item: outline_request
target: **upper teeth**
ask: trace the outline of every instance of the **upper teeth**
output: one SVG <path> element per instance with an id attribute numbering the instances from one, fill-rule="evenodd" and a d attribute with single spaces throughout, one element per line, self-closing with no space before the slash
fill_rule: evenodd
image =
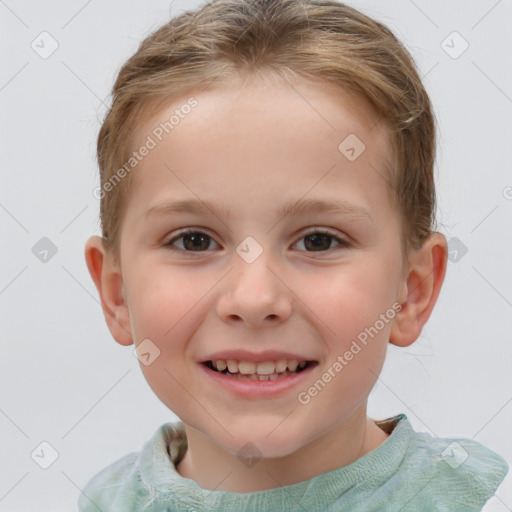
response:
<path id="1" fill-rule="evenodd" d="M 307 361 L 287 360 L 282 359 L 274 361 L 256 362 L 246 361 L 228 360 L 218 359 L 220 360 L 211 361 L 213 365 L 218 371 L 222 371 L 228 368 L 228 371 L 233 374 L 238 372 L 247 375 L 253 374 L 264 375 L 269 375 L 275 373 L 281 373 L 287 370 L 293 372 L 298 368 L 296 367 L 304 368 Z"/>

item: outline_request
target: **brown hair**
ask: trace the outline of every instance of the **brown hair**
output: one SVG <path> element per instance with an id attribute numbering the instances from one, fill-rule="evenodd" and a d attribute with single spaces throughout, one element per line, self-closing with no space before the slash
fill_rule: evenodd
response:
<path id="1" fill-rule="evenodd" d="M 396 207 L 402 222 L 402 250 L 420 247 L 434 225 L 436 201 L 433 171 L 435 155 L 435 121 L 428 95 L 424 88 L 412 57 L 388 28 L 353 8 L 333 0 L 214 0 L 197 9 L 185 12 L 171 20 L 146 38 L 135 53 L 121 68 L 112 90 L 113 102 L 99 132 L 97 150 L 102 192 L 100 208 L 103 242 L 116 261 L 120 261 L 119 246 L 119 233 L 130 187 L 131 174 L 127 173 L 115 183 L 116 173 L 130 158 L 131 135 L 142 117 L 162 105 L 199 87 L 205 87 L 215 80 L 229 80 L 236 73 L 274 72 L 283 77 L 289 76 L 330 83 L 358 94 L 366 100 L 389 128 L 394 161 L 389 182 Z"/>

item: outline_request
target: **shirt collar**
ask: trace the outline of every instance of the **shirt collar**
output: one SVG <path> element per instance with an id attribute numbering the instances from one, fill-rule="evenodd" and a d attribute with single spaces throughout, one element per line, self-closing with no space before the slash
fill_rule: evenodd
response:
<path id="1" fill-rule="evenodd" d="M 262 504 L 268 499 L 290 504 L 290 510 L 296 510 L 298 505 L 306 510 L 311 510 L 326 506 L 350 488 L 365 480 L 370 473 L 373 478 L 385 480 L 397 470 L 405 456 L 411 436 L 414 436 L 414 431 L 405 414 L 400 414 L 375 423 L 390 436 L 380 446 L 348 465 L 316 476 L 309 480 L 286 486 L 250 493 L 251 498 L 257 503 L 260 499 Z M 141 478 L 144 485 L 148 487 L 151 495 L 156 491 L 170 497 L 175 496 L 183 504 L 193 507 L 200 507 L 207 503 L 214 508 L 221 506 L 234 507 L 247 501 L 249 494 L 204 489 L 193 480 L 181 476 L 175 468 L 187 450 L 187 440 L 183 421 L 163 424 L 144 446 L 140 454 L 139 465 Z"/>

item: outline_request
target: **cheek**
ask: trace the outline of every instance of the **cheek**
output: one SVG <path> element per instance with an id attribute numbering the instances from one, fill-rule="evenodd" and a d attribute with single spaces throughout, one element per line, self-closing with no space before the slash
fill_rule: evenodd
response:
<path id="1" fill-rule="evenodd" d="M 184 278 L 183 274 L 164 267 L 157 268 L 154 264 L 152 271 L 138 274 L 131 282 L 130 297 L 130 313 L 136 344 L 141 344 L 139 352 L 145 352 L 148 345 L 152 360 L 147 364 L 140 358 L 140 367 L 145 379 L 157 397 L 172 410 L 180 411 L 186 409 L 188 396 L 182 389 L 192 386 L 185 361 L 187 357 L 187 341 L 193 336 L 198 325 L 197 314 L 199 302 L 206 292 L 206 285 L 199 287 L 190 286 L 190 280 Z M 150 340 L 150 344 L 144 340 Z"/>
<path id="2" fill-rule="evenodd" d="M 363 261 L 338 269 L 326 276 L 323 280 L 323 286 L 309 287 L 307 303 L 324 324 L 323 332 L 330 333 L 332 337 L 346 341 L 355 337 L 364 329 L 373 325 L 392 305 L 394 298 L 393 291 L 395 286 L 390 270 L 372 260 L 377 258 L 369 258 Z"/>
<path id="3" fill-rule="evenodd" d="M 144 272 L 134 273 L 130 281 L 129 295 L 130 313 L 138 338 L 145 337 L 165 340 L 171 337 L 175 337 L 175 333 L 182 325 L 187 317 L 201 301 L 208 289 L 208 282 L 201 280 L 192 280 L 187 270 L 173 269 L 166 265 L 151 263 L 146 263 L 138 265 L 138 269 L 150 269 Z"/>
<path id="4" fill-rule="evenodd" d="M 359 263 L 339 270 L 326 281 L 322 291 L 316 291 L 316 312 L 322 321 L 316 323 L 326 342 L 328 354 L 325 366 L 326 370 L 321 379 L 320 387 L 325 382 L 332 392 L 325 393 L 325 399 L 334 409 L 344 407 L 346 413 L 359 405 L 368 395 L 379 375 L 385 359 L 392 322 L 396 313 L 392 307 L 394 299 L 393 293 L 393 271 L 382 264 L 382 254 L 360 259 Z M 341 404 L 340 396 L 345 397 Z"/>
<path id="5" fill-rule="evenodd" d="M 313 396 L 317 393 L 327 410 L 348 415 L 367 398 L 376 381 L 384 363 L 394 312 L 390 305 L 375 293 L 379 283 L 363 274 L 358 279 L 352 274 L 350 278 L 339 277 L 331 282 L 326 292 L 318 295 L 317 312 L 322 321 L 316 321 L 317 330 L 322 334 L 327 350 L 323 373 L 320 378 L 310 383 Z"/>

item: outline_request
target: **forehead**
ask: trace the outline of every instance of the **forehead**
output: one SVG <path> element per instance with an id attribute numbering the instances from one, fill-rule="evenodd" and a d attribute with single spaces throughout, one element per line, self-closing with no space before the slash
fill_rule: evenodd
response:
<path id="1" fill-rule="evenodd" d="M 139 210 L 163 201 L 172 191 L 181 196 L 211 199 L 241 206 L 247 206 L 247 201 L 275 201 L 315 192 L 323 194 L 341 185 L 359 192 L 361 201 L 371 204 L 384 194 L 389 197 L 389 170 L 393 161 L 387 125 L 361 97 L 328 83 L 315 83 L 305 80 L 291 81 L 254 78 L 247 80 L 240 78 L 204 91 L 191 91 L 154 112 L 135 127 L 133 150 L 141 148 L 150 137 L 155 145 L 142 160 L 133 174 L 134 184 L 129 202 Z"/>

